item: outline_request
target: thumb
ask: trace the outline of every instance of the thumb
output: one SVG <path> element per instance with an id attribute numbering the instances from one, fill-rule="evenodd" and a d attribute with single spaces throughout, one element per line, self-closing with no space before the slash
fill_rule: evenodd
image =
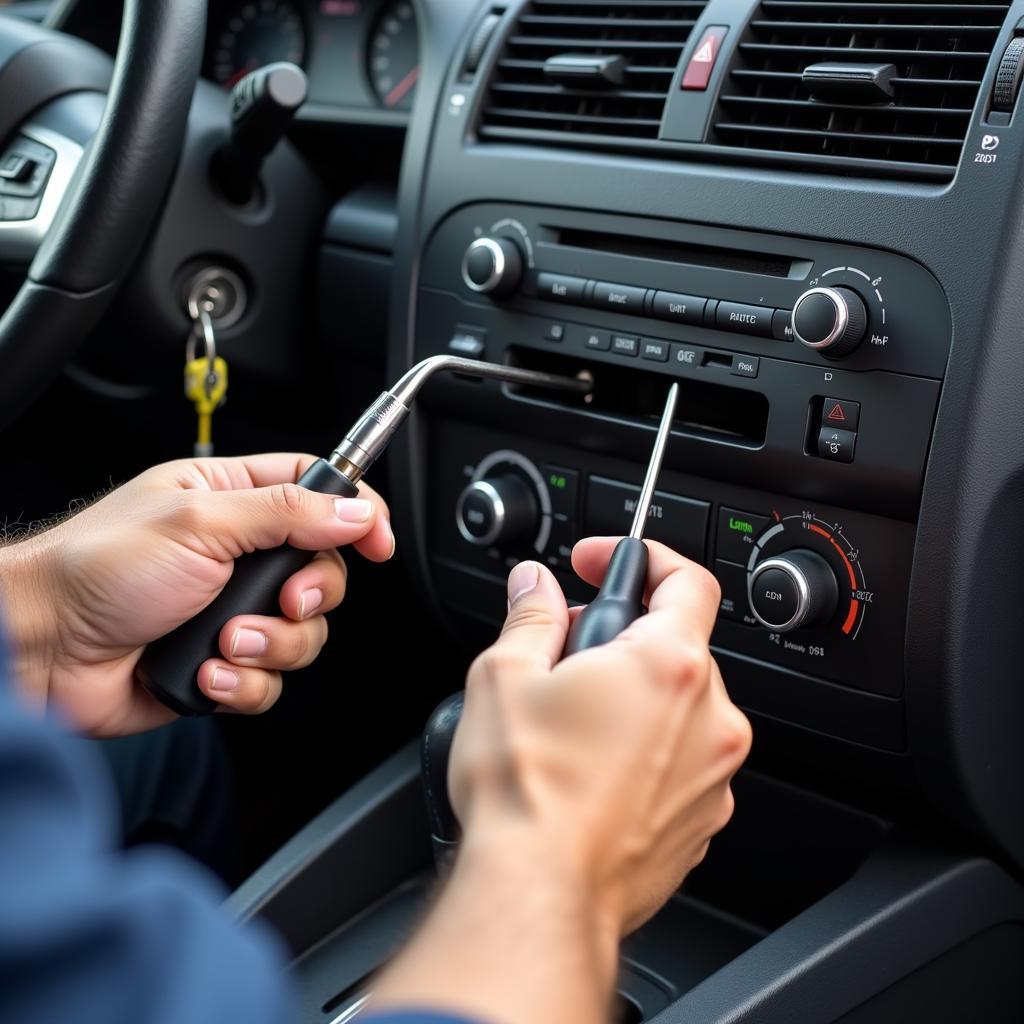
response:
<path id="1" fill-rule="evenodd" d="M 201 501 L 201 528 L 212 551 L 235 557 L 244 551 L 276 548 L 286 543 L 301 549 L 317 551 L 350 544 L 366 536 L 379 525 L 387 526 L 373 502 L 364 498 L 341 498 L 312 491 L 293 483 L 281 483 L 266 487 L 203 493 Z"/>
<path id="2" fill-rule="evenodd" d="M 569 618 L 565 597 L 556 579 L 548 569 L 537 562 L 529 561 L 518 564 L 511 572 L 508 582 L 509 612 L 501 634 L 493 649 L 503 657 L 507 655 L 514 661 L 522 661 L 549 670 L 559 661 L 565 644 Z"/>

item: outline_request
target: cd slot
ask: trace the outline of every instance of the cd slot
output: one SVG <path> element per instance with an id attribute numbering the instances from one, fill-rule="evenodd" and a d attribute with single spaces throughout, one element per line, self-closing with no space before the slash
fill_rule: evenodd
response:
<path id="1" fill-rule="evenodd" d="M 531 387 L 509 386 L 509 392 L 555 405 L 644 422 L 657 421 L 662 413 L 670 378 L 636 369 L 526 348 L 510 348 L 507 361 L 513 365 L 592 380 L 592 389 L 587 395 L 565 394 Z M 691 435 L 756 448 L 763 444 L 767 430 L 769 401 L 762 393 L 708 381 L 679 377 L 680 395 L 675 429 Z"/>
<path id="2" fill-rule="evenodd" d="M 685 242 L 653 238 L 643 238 L 579 229 L 551 229 L 555 242 L 558 246 L 619 256 L 626 256 L 703 268 L 727 270 L 785 279 L 805 276 L 810 266 L 809 261 L 792 259 L 783 255 L 734 250 Z"/>

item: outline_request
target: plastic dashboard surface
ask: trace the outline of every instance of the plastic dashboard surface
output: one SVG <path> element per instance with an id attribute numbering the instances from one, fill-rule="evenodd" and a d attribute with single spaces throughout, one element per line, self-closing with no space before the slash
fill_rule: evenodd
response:
<path id="1" fill-rule="evenodd" d="M 245 73 L 272 61 L 288 61 L 304 67 L 310 79 L 309 99 L 298 116 L 304 120 L 337 120 L 405 126 L 414 100 L 419 72 L 419 39 L 416 6 L 409 0 L 216 0 L 211 4 L 203 75 L 228 90 Z"/>
<path id="2" fill-rule="evenodd" d="M 521 204 L 690 223 L 854 246 L 911 259 L 931 273 L 948 302 L 952 339 L 917 513 L 903 647 L 908 768 L 921 781 L 935 808 L 1024 864 L 1024 828 L 1019 811 L 1023 799 L 1024 755 L 1011 724 L 1024 719 L 1015 612 L 1024 597 L 1019 566 L 1024 559 L 1024 539 L 999 527 L 1024 498 L 1024 455 L 1012 440 L 1007 415 L 1024 391 L 1024 365 L 1019 356 L 1019 323 L 1024 317 L 1024 232 L 1017 186 L 1024 165 L 1024 139 L 1019 112 L 1002 131 L 997 162 L 972 160 L 988 131 L 977 110 L 970 121 L 964 154 L 952 183 L 940 185 L 719 162 L 721 154 L 665 159 L 507 141 L 477 141 L 474 131 L 487 95 L 482 83 L 522 4 L 512 3 L 482 62 L 483 74 L 473 83 L 459 79 L 460 58 L 485 7 L 467 2 L 419 4 L 424 59 L 415 112 L 407 139 L 391 310 L 390 374 L 394 376 L 413 361 L 426 292 L 422 285 L 436 270 L 424 264 L 427 242 L 446 218 L 469 203 Z M 392 456 L 397 512 L 416 539 L 404 549 L 425 597 L 435 599 L 433 571 L 428 563 L 430 507 L 421 458 L 431 445 L 431 418 L 423 414 Z M 704 14 L 753 15 L 756 4 L 712 0 Z M 994 50 L 1001 53 L 1024 9 L 1013 3 Z M 991 61 L 980 94 L 990 95 L 997 61 Z M 819 744 L 814 755 L 841 756 Z M 504 407 L 491 403 L 493 417 Z"/>

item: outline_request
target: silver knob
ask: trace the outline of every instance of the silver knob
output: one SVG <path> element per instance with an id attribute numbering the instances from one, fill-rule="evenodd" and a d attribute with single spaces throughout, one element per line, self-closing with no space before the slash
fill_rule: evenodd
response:
<path id="1" fill-rule="evenodd" d="M 464 255 L 461 269 L 463 281 L 469 289 L 480 294 L 487 294 L 498 298 L 506 296 L 516 290 L 522 278 L 523 270 L 523 257 L 516 243 L 506 238 L 481 237 L 472 242 Z"/>
<path id="2" fill-rule="evenodd" d="M 797 549 L 759 563 L 748 578 L 748 595 L 751 609 L 758 623 L 775 632 L 786 632 L 803 627 L 824 624 L 834 615 L 838 601 L 838 585 L 835 574 L 824 558 L 812 550 Z"/>
<path id="3" fill-rule="evenodd" d="M 792 315 L 792 326 L 795 337 L 806 346 L 830 357 L 840 357 L 853 351 L 864 339 L 868 323 L 867 309 L 861 297 L 851 289 L 843 287 L 817 287 L 804 292 L 796 302 Z"/>

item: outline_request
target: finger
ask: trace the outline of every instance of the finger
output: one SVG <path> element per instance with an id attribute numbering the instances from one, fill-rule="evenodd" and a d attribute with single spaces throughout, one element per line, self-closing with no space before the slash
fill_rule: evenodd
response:
<path id="1" fill-rule="evenodd" d="M 287 543 L 301 549 L 318 551 L 362 541 L 359 551 L 373 560 L 382 561 L 390 557 L 394 544 L 382 502 L 377 497 L 340 498 L 311 491 L 294 483 L 280 483 L 267 487 L 229 491 L 188 492 L 170 514 L 169 526 L 178 528 L 191 547 L 206 551 L 212 557 L 225 560 L 249 551 L 275 548 Z"/>
<path id="2" fill-rule="evenodd" d="M 262 714 L 275 704 L 282 691 L 281 673 L 254 667 L 243 667 L 216 659 L 209 659 L 201 666 L 197 675 L 199 686 L 203 693 L 223 707 L 242 714 Z"/>
<path id="3" fill-rule="evenodd" d="M 300 622 L 282 618 L 255 616 L 238 616 L 227 623 L 219 635 L 219 648 L 224 658 L 234 666 L 263 668 L 273 670 L 290 670 L 305 667 L 316 659 L 327 639 L 328 627 L 324 615 L 317 615 Z"/>
<path id="4" fill-rule="evenodd" d="M 669 615 L 656 618 L 657 627 L 678 628 L 681 624 L 687 634 L 692 632 L 705 640 L 710 637 L 720 605 L 720 592 L 717 582 L 703 567 L 658 542 L 646 540 L 650 558 L 644 601 L 651 612 L 667 611 Z M 599 587 L 615 548 L 621 538 L 612 537 L 582 539 L 575 547 L 572 556 L 573 568 L 581 578 Z"/>
<path id="5" fill-rule="evenodd" d="M 553 574 L 538 562 L 528 561 L 519 564 L 511 572 L 508 581 L 509 612 L 499 639 L 479 658 L 475 667 L 493 675 L 517 674 L 540 670 L 550 670 L 560 659 L 565 643 L 569 620 L 565 597 Z"/>
<path id="6" fill-rule="evenodd" d="M 317 554 L 311 563 L 290 577 L 282 587 L 279 600 L 282 612 L 290 619 L 298 621 L 333 610 L 341 603 L 345 596 L 347 583 L 347 569 L 341 556 L 334 548 Z"/>

